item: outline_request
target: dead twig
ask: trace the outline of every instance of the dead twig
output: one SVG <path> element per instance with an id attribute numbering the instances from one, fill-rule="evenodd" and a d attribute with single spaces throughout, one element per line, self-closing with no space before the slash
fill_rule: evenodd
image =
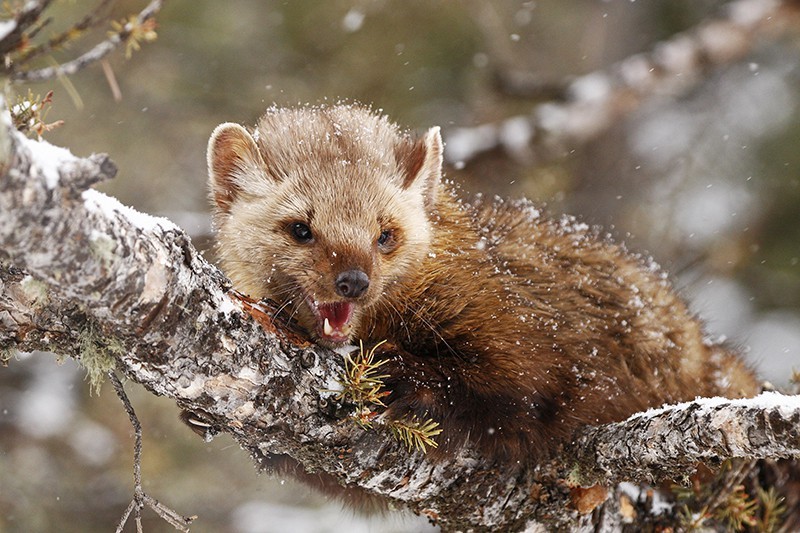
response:
<path id="1" fill-rule="evenodd" d="M 187 532 L 191 523 L 196 517 L 185 517 L 154 499 L 145 493 L 142 486 L 141 475 L 142 431 L 141 425 L 119 379 L 112 370 L 108 376 L 129 417 L 134 430 L 135 443 L 134 448 L 134 496 L 123 515 L 116 529 L 116 533 L 121 533 L 132 513 L 135 521 L 138 533 L 142 533 L 141 511 L 146 505 L 177 530 Z"/>

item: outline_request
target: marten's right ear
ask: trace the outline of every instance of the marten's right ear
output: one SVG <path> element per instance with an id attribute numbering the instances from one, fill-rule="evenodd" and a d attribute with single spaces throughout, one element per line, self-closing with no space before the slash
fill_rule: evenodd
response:
<path id="1" fill-rule="evenodd" d="M 223 213 L 228 213 L 235 199 L 252 180 L 266 181 L 265 164 L 254 139 L 241 125 L 233 123 L 224 123 L 215 128 L 209 140 L 207 154 L 210 192 L 217 210 Z"/>
<path id="2" fill-rule="evenodd" d="M 412 144 L 404 146 L 396 151 L 396 157 L 404 173 L 403 188 L 410 190 L 417 190 L 423 195 L 426 207 L 430 209 L 435 205 L 438 192 L 439 184 L 442 178 L 443 150 L 442 141 L 439 127 L 433 127 L 428 130 L 423 138 L 418 140 Z"/>

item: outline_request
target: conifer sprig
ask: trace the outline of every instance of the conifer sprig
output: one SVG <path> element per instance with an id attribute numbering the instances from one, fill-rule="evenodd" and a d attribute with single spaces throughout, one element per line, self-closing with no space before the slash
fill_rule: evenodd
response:
<path id="1" fill-rule="evenodd" d="M 417 449 L 427 452 L 428 447 L 435 448 L 439 446 L 433 438 L 442 432 L 438 422 L 431 419 L 422 421 L 414 417 L 395 420 L 379 420 L 376 408 L 386 407 L 383 399 L 391 393 L 384 388 L 384 380 L 389 374 L 380 374 L 380 368 L 387 360 L 376 360 L 376 349 L 386 342 L 382 340 L 367 351 L 364 347 L 363 342 L 359 341 L 359 349 L 353 358 L 352 353 L 344 356 L 345 368 L 338 381 L 342 388 L 336 394 L 337 401 L 355 404 L 355 411 L 353 418 L 358 425 L 366 429 L 372 428 L 374 422 L 388 427 L 396 439 L 404 444 L 410 452 Z"/>
<path id="2" fill-rule="evenodd" d="M 405 444 L 409 453 L 415 449 L 420 449 L 423 453 L 427 453 L 427 447 L 437 448 L 438 444 L 433 438 L 442 432 L 438 422 L 431 419 L 424 421 L 418 420 L 415 415 L 408 419 L 392 420 L 387 423 L 396 439 Z"/>

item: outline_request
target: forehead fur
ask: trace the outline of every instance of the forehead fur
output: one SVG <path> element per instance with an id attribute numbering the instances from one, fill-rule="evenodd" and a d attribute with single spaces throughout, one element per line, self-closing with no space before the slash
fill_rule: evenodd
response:
<path id="1" fill-rule="evenodd" d="M 293 175 L 300 169 L 305 172 L 320 171 L 354 179 L 358 179 L 359 169 L 381 173 L 396 174 L 398 168 L 395 154 L 397 147 L 410 144 L 412 140 L 408 133 L 402 131 L 385 117 L 362 107 L 351 105 L 292 108 L 271 108 L 259 121 L 256 132 L 258 145 L 270 174 L 280 180 Z"/>
<path id="2" fill-rule="evenodd" d="M 402 188 L 403 175 L 396 155 L 414 142 L 411 136 L 386 118 L 363 107 L 347 105 L 321 107 L 270 108 L 258 123 L 255 137 L 268 173 L 280 183 L 277 191 L 280 205 L 288 211 L 299 212 L 313 210 L 316 217 L 360 218 L 366 204 L 372 212 L 387 209 L 391 211 L 403 210 L 400 204 L 410 200 L 416 204 Z"/>

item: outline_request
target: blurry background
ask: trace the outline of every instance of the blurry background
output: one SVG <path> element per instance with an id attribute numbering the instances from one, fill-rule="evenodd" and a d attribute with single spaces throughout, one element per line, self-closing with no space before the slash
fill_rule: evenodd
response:
<path id="1" fill-rule="evenodd" d="M 205 182 L 205 148 L 210 131 L 223 120 L 252 125 L 267 106 L 348 99 L 374 104 L 401 124 L 418 130 L 440 124 L 445 134 L 528 112 L 540 101 L 559 97 L 566 81 L 641 52 L 719 12 L 722 2 L 709 0 L 574 0 L 433 2 L 420 0 L 328 1 L 168 0 L 159 18 L 158 39 L 126 60 L 121 52 L 109 58 L 123 97 L 115 102 L 101 67 L 95 66 L 70 78 L 71 87 L 55 82 L 31 87 L 35 94 L 55 90 L 55 102 L 46 119 L 66 122 L 44 138 L 81 155 L 107 151 L 121 169 L 117 179 L 100 188 L 143 212 L 168 216 L 190 233 L 199 249 L 210 249 Z M 600 224 L 633 249 L 651 255 L 666 268 L 715 336 L 723 335 L 743 350 L 765 378 L 786 387 L 793 368 L 800 368 L 800 44 L 796 33 L 777 39 L 764 39 L 744 61 L 713 70 L 683 93 L 655 96 L 592 141 L 552 151 L 547 157 L 515 157 L 498 150 L 453 165 L 447 173 L 468 191 L 528 197 L 545 204 L 551 213 L 571 212 L 592 224 Z M 132 494 L 132 429 L 109 384 L 94 398 L 75 363 L 37 354 L 20 356 L 0 371 L 0 532 L 112 531 Z M 224 435 L 207 444 L 178 422 L 175 405 L 127 384 L 145 431 L 143 479 L 149 493 L 182 513 L 200 515 L 192 532 L 425 531 L 425 521 L 414 517 L 361 517 L 290 482 L 257 475 L 246 454 Z M 96 2 L 56 1 L 51 30 L 72 23 Z M 116 2 L 114 19 L 139 11 L 145 2 L 129 0 Z M 522 76 L 540 88 L 530 95 L 508 82 Z M 146 531 L 168 531 L 170 527 L 148 515 Z"/>

